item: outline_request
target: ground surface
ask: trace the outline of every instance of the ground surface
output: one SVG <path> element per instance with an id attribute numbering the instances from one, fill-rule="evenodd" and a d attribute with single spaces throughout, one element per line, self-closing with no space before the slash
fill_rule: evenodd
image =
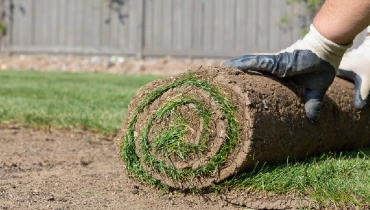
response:
<path id="1" fill-rule="evenodd" d="M 134 59 L 136 58 L 111 56 L 112 57 L 94 56 L 76 56 L 28 55 L 14 55 L 12 56 L 0 56 L 0 70 L 11 69 L 54 71 L 88 72 L 101 72 L 116 73 L 139 74 L 170 75 L 174 75 L 183 72 L 190 67 L 203 65 L 208 66 L 217 66 L 222 64 L 224 60 L 204 59 L 175 59 L 170 57 L 160 58 Z"/>
<path id="2" fill-rule="evenodd" d="M 233 192 L 218 196 L 212 193 L 208 194 L 188 194 L 172 192 L 161 192 L 138 184 L 127 177 L 117 159 L 116 144 L 112 141 L 113 137 L 109 137 L 98 134 L 74 131 L 48 130 L 33 130 L 11 125 L 0 125 L 0 209 L 203 209 L 246 209 L 250 208 L 259 209 L 275 209 L 294 208 L 298 206 L 297 201 L 288 196 L 283 197 L 249 194 L 245 192 Z M 242 203 L 244 208 L 230 203 Z"/>

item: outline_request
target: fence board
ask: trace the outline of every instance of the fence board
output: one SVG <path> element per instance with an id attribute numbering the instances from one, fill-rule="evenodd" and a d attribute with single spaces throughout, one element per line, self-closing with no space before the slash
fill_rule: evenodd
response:
<path id="1" fill-rule="evenodd" d="M 268 39 L 270 31 L 269 30 L 270 8 L 271 10 L 268 0 L 259 0 L 258 3 L 258 11 L 265 11 L 257 13 L 257 34 L 258 34 L 257 38 L 257 42 L 258 52 L 264 52 L 269 51 L 268 47 L 269 43 L 269 39 Z"/>
<path id="2" fill-rule="evenodd" d="M 161 23 L 163 14 L 162 10 L 163 6 L 162 5 L 163 1 L 154 1 L 154 14 L 152 18 L 153 18 L 154 22 L 154 29 L 153 33 L 154 37 L 154 43 L 153 44 L 155 48 L 160 48 L 162 44 L 162 32 Z"/>
<path id="3" fill-rule="evenodd" d="M 47 14 L 47 19 L 50 21 L 47 21 L 48 34 L 48 45 L 56 46 L 58 43 L 58 21 L 59 7 L 58 7 L 60 0 L 56 0 L 55 2 L 48 1 L 48 6 L 49 8 Z"/>
<path id="4" fill-rule="evenodd" d="M 269 42 L 269 49 L 273 51 L 279 51 L 280 49 L 280 43 L 279 41 L 281 36 L 281 32 L 278 25 L 279 23 L 280 18 L 282 17 L 282 13 L 279 10 L 279 2 L 277 1 L 272 1 L 270 5 L 271 7 L 269 24 L 268 26 L 270 29 L 269 38 L 268 36 Z"/>
<path id="5" fill-rule="evenodd" d="M 192 0 L 192 6 L 193 14 L 191 18 L 192 18 L 192 23 L 194 30 L 192 34 L 192 49 L 197 49 L 201 50 L 203 47 L 202 36 L 203 30 L 202 32 L 203 24 L 203 20 L 202 9 L 203 1 L 197 0 Z"/>
<path id="6" fill-rule="evenodd" d="M 205 0 L 204 3 L 204 21 L 203 19 L 204 25 L 204 35 L 203 40 L 204 50 L 211 50 L 213 47 L 213 45 L 215 37 L 214 28 L 215 30 L 215 25 L 213 17 L 214 17 L 214 12 L 215 2 L 212 0 Z"/>
<path id="7" fill-rule="evenodd" d="M 13 22 L 11 22 L 12 26 L 12 30 L 11 34 L 12 36 L 10 39 L 12 40 L 12 44 L 17 45 L 27 45 L 27 46 L 32 44 L 34 35 L 30 29 L 32 28 L 33 24 L 33 6 L 32 1 L 28 0 L 19 0 L 14 2 L 14 8 L 13 12 L 14 12 Z"/>
<path id="8" fill-rule="evenodd" d="M 246 53 L 256 52 L 255 51 L 259 49 L 257 48 L 256 47 L 257 40 L 256 39 L 258 31 L 257 24 L 257 18 L 256 20 L 257 14 L 258 0 L 249 0 L 251 1 L 247 1 L 247 6 L 246 10 L 247 14 L 246 13 L 247 19 L 246 35 L 247 39 L 246 48 Z"/>
<path id="9" fill-rule="evenodd" d="M 154 23 L 153 19 L 154 11 L 154 1 L 152 0 L 146 0 L 145 2 L 144 0 L 145 8 L 145 18 L 144 23 L 145 23 L 144 27 L 144 31 L 145 37 L 144 47 L 151 48 L 155 47 L 153 45 L 154 41 L 153 40 Z M 173 0 L 176 1 L 182 1 L 180 0 Z M 179 15 L 175 16 L 178 17 L 178 16 Z M 177 5 L 176 3 L 175 5 Z"/>
<path id="10" fill-rule="evenodd" d="M 125 50 L 130 48 L 130 24 L 129 18 L 130 20 L 131 16 L 129 5 L 130 2 L 126 1 L 125 0 L 122 10 L 122 14 L 120 15 L 123 15 L 120 19 L 118 14 L 115 19 L 117 19 L 119 27 L 119 45 L 118 45 L 120 49 L 125 49 Z"/>
<path id="11" fill-rule="evenodd" d="M 87 0 L 88 4 L 87 10 L 89 11 L 89 15 L 87 21 L 86 19 L 87 23 L 85 26 L 85 31 L 86 31 L 85 35 L 85 39 L 86 41 L 85 45 L 97 50 L 101 45 L 101 41 L 100 43 L 101 37 L 101 22 L 100 24 L 101 16 L 101 1 L 99 0 Z"/>
<path id="12" fill-rule="evenodd" d="M 66 45 L 71 46 L 73 46 L 75 35 L 74 37 L 75 25 L 76 14 L 75 7 L 75 0 L 66 0 L 67 6 L 67 10 L 65 14 L 66 21 L 65 32 L 66 30 L 65 36 L 66 34 Z"/>
<path id="13" fill-rule="evenodd" d="M 173 10 L 174 14 L 173 19 L 173 30 L 172 28 L 173 34 L 173 45 L 172 45 L 174 50 L 181 50 L 183 45 L 182 38 L 183 40 L 183 25 L 182 4 L 183 0 L 172 0 L 174 1 Z"/>
<path id="14" fill-rule="evenodd" d="M 163 18 L 161 22 L 162 24 L 161 29 L 162 27 L 163 33 L 163 43 L 162 47 L 165 49 L 171 49 L 172 45 L 172 27 L 173 29 L 172 20 L 172 6 L 173 0 L 163 0 Z"/>
<path id="15" fill-rule="evenodd" d="M 234 39 L 236 29 L 234 28 L 238 27 L 234 25 L 235 21 L 235 0 L 230 0 L 227 2 L 223 1 L 223 7 L 225 12 L 224 19 L 224 29 L 223 34 L 224 32 L 224 38 L 222 42 L 222 50 L 233 51 L 231 50 L 235 49 L 234 43 L 235 37 Z"/>
<path id="16" fill-rule="evenodd" d="M 192 34 L 194 30 L 192 24 L 193 11 L 192 10 L 192 1 L 182 1 L 183 7 L 183 14 L 182 12 L 183 17 L 182 22 L 183 20 L 183 30 L 182 28 L 183 38 L 182 40 L 183 44 L 183 49 L 191 49 L 192 43 Z"/>
<path id="17" fill-rule="evenodd" d="M 130 23 L 129 28 L 130 26 L 130 49 L 131 49 L 135 50 L 137 55 L 140 57 L 142 56 L 143 38 L 143 24 L 144 26 L 143 19 L 143 8 L 144 8 L 143 4 L 143 0 L 134 0 L 130 1 L 130 11 L 136 11 L 130 13 L 130 18 L 129 16 Z"/>
<path id="18" fill-rule="evenodd" d="M 214 44 L 213 42 L 214 47 L 213 49 L 219 51 L 223 49 L 223 43 L 225 31 L 224 28 L 225 24 L 224 23 L 224 5 L 225 1 L 223 0 L 214 0 L 215 2 L 215 7 L 214 12 L 215 10 L 214 19 L 214 32 L 213 30 L 214 36 Z"/>
<path id="19" fill-rule="evenodd" d="M 279 23 L 280 34 L 280 38 L 279 40 L 280 44 L 278 47 L 283 49 L 287 47 L 294 42 L 293 38 L 291 35 L 292 28 L 292 24 L 288 23 L 288 24 Z M 279 5 L 279 9 L 281 12 L 282 16 L 287 15 L 291 15 L 291 6 L 287 6 L 282 4 Z M 278 21 L 280 22 L 279 19 Z"/>
<path id="20" fill-rule="evenodd" d="M 247 1 L 243 0 L 237 0 L 236 3 L 236 7 L 235 11 L 236 15 L 235 25 L 236 23 L 235 30 L 235 51 L 242 52 L 246 47 L 246 41 L 248 34 L 246 33 L 247 31 L 247 17 L 246 13 L 247 9 Z"/>
<path id="21" fill-rule="evenodd" d="M 105 2 L 104 1 L 102 5 L 100 8 L 101 13 L 101 17 L 99 21 L 100 27 L 100 32 L 101 36 L 100 39 L 100 43 L 101 47 L 106 47 L 110 45 L 111 26 L 110 25 L 112 17 L 112 12 L 110 8 L 109 10 L 109 5 Z"/>
<path id="22" fill-rule="evenodd" d="M 118 11 L 115 12 L 114 9 L 110 9 L 110 11 L 109 22 L 108 19 L 105 19 L 105 20 L 109 26 L 109 29 L 110 33 L 108 37 L 108 42 L 109 46 L 119 46 L 120 42 L 119 41 L 120 37 L 119 36 L 119 30 L 121 26 L 120 23 L 120 15 L 124 15 L 125 14 L 123 10 L 124 9 L 117 6 Z M 121 21 L 124 21 L 124 17 L 123 20 Z M 125 6 L 124 4 L 123 6 Z"/>
<path id="23" fill-rule="evenodd" d="M 66 4 L 65 0 L 60 0 L 59 3 L 59 11 L 61 11 L 57 14 L 58 16 L 58 46 L 65 46 L 66 44 L 66 23 L 65 18 L 66 8 Z"/>

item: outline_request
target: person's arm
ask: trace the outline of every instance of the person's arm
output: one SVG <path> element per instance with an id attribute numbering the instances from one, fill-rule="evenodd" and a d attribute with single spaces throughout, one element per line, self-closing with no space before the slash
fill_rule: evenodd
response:
<path id="1" fill-rule="evenodd" d="M 347 44 L 351 43 L 358 34 L 370 25 L 370 1 L 366 0 L 326 0 L 324 4 L 318 13 L 313 20 L 313 24 L 319 33 L 326 38 L 338 44 Z"/>
<path id="2" fill-rule="evenodd" d="M 324 95 L 329 87 L 332 83 L 336 74 L 341 60 L 345 52 L 352 44 L 352 42 L 356 35 L 370 24 L 370 1 L 356 0 L 327 0 L 315 18 L 309 32 L 303 39 L 298 41 L 294 44 L 278 53 L 272 54 L 251 54 L 242 56 L 231 60 L 224 63 L 225 66 L 235 67 L 244 71 L 253 70 L 261 71 L 270 73 L 280 77 L 289 77 L 295 82 L 302 85 L 306 88 L 305 99 L 305 108 L 307 119 L 313 123 L 318 121 Z"/>

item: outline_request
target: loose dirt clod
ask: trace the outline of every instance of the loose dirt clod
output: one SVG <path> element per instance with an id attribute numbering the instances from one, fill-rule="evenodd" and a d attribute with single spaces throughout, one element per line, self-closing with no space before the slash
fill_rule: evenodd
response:
<path id="1" fill-rule="evenodd" d="M 304 89 L 292 83 L 252 72 L 246 73 L 230 68 L 218 67 L 202 67 L 171 78 L 155 81 L 140 89 L 133 98 L 129 106 L 128 113 L 118 136 L 120 156 L 129 172 L 142 181 L 155 185 L 163 185 L 183 189 L 208 187 L 242 171 L 247 170 L 259 163 L 275 163 L 284 161 L 288 158 L 304 158 L 310 155 L 327 151 L 334 151 L 368 145 L 370 144 L 370 119 L 369 106 L 360 112 L 355 110 L 352 101 L 353 84 L 337 78 L 329 90 L 325 99 L 320 122 L 314 125 L 310 124 L 305 117 L 303 99 Z"/>

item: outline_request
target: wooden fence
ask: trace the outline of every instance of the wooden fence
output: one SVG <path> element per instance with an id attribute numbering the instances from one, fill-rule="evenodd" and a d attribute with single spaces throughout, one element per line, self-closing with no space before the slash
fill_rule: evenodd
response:
<path id="1" fill-rule="evenodd" d="M 310 21 L 303 5 L 288 5 L 285 0 L 109 0 L 6 0 L 8 24 L 8 34 L 2 39 L 1 51 L 13 53 L 47 53 L 113 55 L 132 56 L 163 56 L 200 57 L 219 57 L 226 58 L 236 56 L 244 53 L 261 52 L 275 52 L 290 45 L 300 37 L 300 32 Z M 285 25 L 278 22 L 285 15 L 291 16 L 291 21 Z"/>

